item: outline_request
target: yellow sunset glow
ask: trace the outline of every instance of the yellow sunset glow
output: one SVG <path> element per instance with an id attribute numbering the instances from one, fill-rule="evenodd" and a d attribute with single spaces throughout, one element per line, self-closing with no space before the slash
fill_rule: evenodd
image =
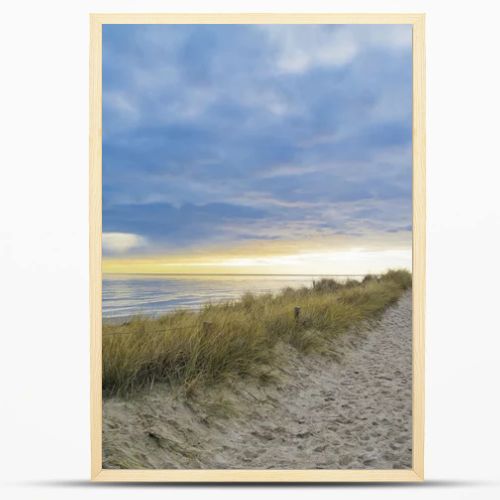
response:
<path id="1" fill-rule="evenodd" d="M 104 257 L 103 262 L 103 273 L 164 274 L 176 273 L 189 274 L 360 274 L 383 272 L 390 268 L 402 268 L 411 269 L 411 243 L 406 235 L 390 235 L 382 241 L 376 238 L 364 238 L 362 242 L 351 238 L 344 239 L 338 238 L 334 241 L 315 241 L 301 242 L 297 241 L 249 242 L 243 245 L 226 248 L 197 249 L 183 254 L 168 254 L 152 256 L 122 257 Z"/>

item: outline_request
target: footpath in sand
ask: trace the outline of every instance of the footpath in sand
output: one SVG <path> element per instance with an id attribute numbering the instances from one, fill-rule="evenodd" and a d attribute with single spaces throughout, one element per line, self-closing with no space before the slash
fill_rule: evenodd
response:
<path id="1" fill-rule="evenodd" d="M 188 400 L 165 386 L 158 386 L 146 393 L 129 400 L 114 398 L 104 401 L 103 424 L 103 468 L 266 469 L 397 469 L 411 468 L 412 453 L 411 420 L 412 389 L 411 290 L 392 306 L 372 328 L 346 334 L 333 345 L 338 356 L 302 355 L 290 347 L 278 346 L 282 363 L 273 370 L 273 380 L 266 383 L 249 380 L 239 380 L 207 390 Z"/>

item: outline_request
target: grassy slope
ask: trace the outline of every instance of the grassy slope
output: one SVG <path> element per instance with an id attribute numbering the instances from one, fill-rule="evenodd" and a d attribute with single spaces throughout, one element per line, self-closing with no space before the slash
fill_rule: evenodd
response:
<path id="1" fill-rule="evenodd" d="M 285 342 L 304 352 L 323 348 L 325 340 L 341 333 L 365 320 L 375 318 L 411 286 L 411 274 L 406 271 L 390 271 L 381 277 L 365 279 L 363 283 L 351 282 L 341 285 L 332 280 L 322 280 L 310 288 L 293 289 L 289 288 L 274 296 L 269 294 L 257 296 L 248 294 L 238 301 L 206 306 L 199 312 L 181 311 L 168 314 L 156 319 L 136 317 L 124 325 L 103 325 L 103 389 L 105 395 L 125 394 L 158 381 L 184 384 L 187 389 L 201 382 L 214 382 L 229 374 L 243 375 L 256 373 L 263 364 L 272 362 L 273 346 L 279 341 Z M 294 306 L 301 306 L 300 321 L 294 319 Z M 203 326 L 204 322 L 210 322 L 209 330 Z"/>

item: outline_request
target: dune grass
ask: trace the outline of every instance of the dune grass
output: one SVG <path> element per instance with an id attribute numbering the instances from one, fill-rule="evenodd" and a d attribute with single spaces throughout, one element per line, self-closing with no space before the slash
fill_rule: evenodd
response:
<path id="1" fill-rule="evenodd" d="M 123 325 L 103 324 L 103 390 L 105 396 L 124 395 L 159 381 L 181 384 L 188 389 L 200 383 L 213 383 L 229 374 L 241 376 L 256 373 L 259 366 L 273 361 L 273 348 L 279 340 L 305 353 L 321 348 L 325 341 L 366 320 L 373 319 L 394 302 L 411 286 L 411 273 L 402 270 L 388 272 L 380 277 L 366 276 L 362 282 L 348 281 L 343 284 L 331 279 L 322 279 L 309 288 L 305 287 L 297 289 L 287 288 L 278 294 L 253 295 L 247 292 L 239 301 L 204 306 L 201 311 L 176 311 L 157 318 L 135 317 Z M 295 305 L 301 308 L 298 321 L 294 316 Z"/>

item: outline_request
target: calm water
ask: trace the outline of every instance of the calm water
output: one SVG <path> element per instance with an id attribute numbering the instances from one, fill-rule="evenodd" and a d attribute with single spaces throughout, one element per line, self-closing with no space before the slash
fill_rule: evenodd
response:
<path id="1" fill-rule="evenodd" d="M 199 308 L 203 303 L 210 302 L 215 303 L 238 298 L 244 293 L 248 291 L 255 293 L 275 293 L 286 287 L 311 286 L 314 279 L 319 279 L 324 276 L 283 275 L 188 275 L 105 275 L 103 281 L 103 318 L 110 319 L 122 318 L 137 314 L 155 316 L 175 309 L 190 308 Z M 334 277 L 339 280 L 356 277 L 346 275 Z"/>

